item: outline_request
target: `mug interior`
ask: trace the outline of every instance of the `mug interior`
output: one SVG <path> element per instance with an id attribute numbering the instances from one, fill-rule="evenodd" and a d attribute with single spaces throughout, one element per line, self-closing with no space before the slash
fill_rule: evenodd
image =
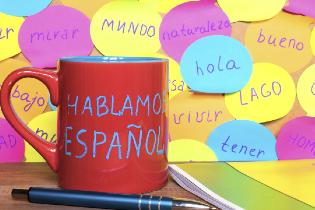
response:
<path id="1" fill-rule="evenodd" d="M 76 56 L 74 57 L 69 57 L 61 58 L 60 61 L 63 62 L 78 62 L 97 63 L 145 63 L 160 62 L 164 62 L 168 61 L 167 59 L 152 57 L 135 57 L 115 56 Z"/>

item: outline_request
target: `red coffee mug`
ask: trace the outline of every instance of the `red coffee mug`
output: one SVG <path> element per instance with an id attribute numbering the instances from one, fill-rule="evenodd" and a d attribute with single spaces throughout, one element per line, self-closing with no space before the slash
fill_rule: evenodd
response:
<path id="1" fill-rule="evenodd" d="M 58 174 L 59 186 L 66 189 L 90 190 L 94 191 L 120 193 L 142 193 L 156 190 L 164 186 L 168 179 L 167 165 L 168 119 L 168 75 L 168 60 L 155 58 L 107 57 L 73 57 L 60 59 L 59 69 L 58 73 L 50 71 L 31 68 L 22 68 L 10 74 L 3 83 L 1 93 L 1 105 L 4 116 L 10 123 L 46 160 L 51 168 Z M 51 102 L 58 107 L 57 145 L 46 142 L 25 126 L 18 118 L 12 109 L 10 102 L 11 89 L 18 80 L 26 77 L 35 78 L 43 82 L 49 89 L 51 96 Z"/>

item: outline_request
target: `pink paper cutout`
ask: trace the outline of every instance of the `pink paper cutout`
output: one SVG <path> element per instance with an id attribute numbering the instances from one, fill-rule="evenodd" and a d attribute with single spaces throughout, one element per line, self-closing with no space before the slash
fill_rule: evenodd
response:
<path id="1" fill-rule="evenodd" d="M 32 64 L 33 66 L 43 68 L 52 68 L 56 67 L 58 59 L 62 57 L 75 56 L 84 56 L 89 55 L 93 48 L 93 44 L 90 35 L 90 20 L 81 12 L 69 7 L 63 6 L 52 6 L 35 15 L 27 17 L 20 30 L 19 37 L 19 42 L 22 52 Z"/>
<path id="2" fill-rule="evenodd" d="M 206 36 L 213 35 L 231 35 L 231 27 L 229 19 L 226 15 L 219 7 L 215 5 L 213 0 L 203 0 L 201 1 L 195 1 L 184 3 L 175 7 L 166 14 L 163 19 L 160 28 L 160 41 L 163 49 L 167 55 L 171 57 L 175 60 L 179 62 L 183 53 L 190 44 L 199 39 Z"/>
<path id="3" fill-rule="evenodd" d="M 276 149 L 279 160 L 284 160 L 305 159 L 310 159 L 315 158 L 315 118 L 309 117 L 300 117 L 290 121 L 283 126 L 277 138 Z"/>
<path id="4" fill-rule="evenodd" d="M 315 18 L 315 1 L 313 0 L 289 0 L 289 1 L 288 5 L 284 7 L 284 10 L 291 13 L 297 14 L 301 14 L 307 16 L 309 16 Z"/>

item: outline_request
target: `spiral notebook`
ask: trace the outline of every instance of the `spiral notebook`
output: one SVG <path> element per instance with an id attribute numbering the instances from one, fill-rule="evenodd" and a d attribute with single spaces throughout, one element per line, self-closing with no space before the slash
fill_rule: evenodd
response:
<path id="1" fill-rule="evenodd" d="M 308 210 L 315 209 L 315 160 L 298 160 L 294 161 L 253 162 L 241 162 L 227 163 L 223 162 L 174 164 L 169 167 L 170 174 L 179 185 L 190 192 L 221 209 L 245 209 L 264 210 L 268 209 L 285 210 Z"/>

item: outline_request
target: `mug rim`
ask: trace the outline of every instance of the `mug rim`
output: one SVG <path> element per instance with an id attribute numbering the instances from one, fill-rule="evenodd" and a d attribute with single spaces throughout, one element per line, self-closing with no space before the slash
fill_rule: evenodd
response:
<path id="1" fill-rule="evenodd" d="M 153 57 L 139 57 L 119 56 L 74 56 L 72 57 L 64 57 L 59 59 L 61 63 L 62 62 L 74 62 L 93 63 L 151 63 L 162 62 L 166 62 L 169 60 L 168 59 Z"/>

